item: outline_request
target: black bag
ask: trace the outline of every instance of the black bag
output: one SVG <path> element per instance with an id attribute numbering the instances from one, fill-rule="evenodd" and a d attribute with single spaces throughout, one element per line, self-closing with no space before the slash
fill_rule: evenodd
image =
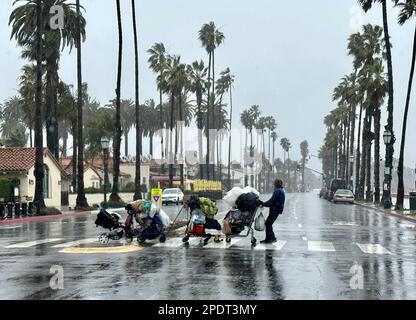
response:
<path id="1" fill-rule="evenodd" d="M 194 196 L 194 194 L 187 202 L 186 204 L 189 208 L 191 212 L 192 212 L 197 209 L 200 209 L 200 204 L 198 196 Z"/>
<path id="2" fill-rule="evenodd" d="M 97 217 L 95 221 L 96 226 L 100 226 L 106 229 L 107 229 L 111 230 L 119 227 L 120 223 L 118 222 L 119 218 L 115 215 L 112 215 L 102 209 L 97 215 Z"/>
<path id="3" fill-rule="evenodd" d="M 247 211 L 252 212 L 258 207 L 258 203 L 259 197 L 254 193 L 246 193 L 239 196 L 236 202 L 237 207 L 240 211 L 245 212 Z"/>

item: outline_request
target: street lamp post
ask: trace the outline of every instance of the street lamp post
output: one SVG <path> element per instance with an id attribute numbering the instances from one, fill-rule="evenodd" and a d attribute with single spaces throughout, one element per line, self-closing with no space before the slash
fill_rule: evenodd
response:
<path id="1" fill-rule="evenodd" d="M 383 196 L 384 202 L 384 208 L 386 209 L 390 209 L 392 205 L 391 196 L 391 176 L 392 164 L 392 160 L 390 157 L 386 157 L 385 163 L 384 176 Z M 393 135 L 391 131 L 389 131 L 386 125 L 386 129 L 383 135 L 383 139 L 387 149 L 390 149 L 393 142 Z"/>
<path id="2" fill-rule="evenodd" d="M 105 209 L 107 208 L 107 196 L 108 176 L 108 157 L 109 143 L 109 139 L 105 137 L 104 136 L 101 140 L 101 146 L 103 151 L 104 171 L 104 187 L 103 185 L 104 201 L 102 206 L 104 210 Z"/>
<path id="3" fill-rule="evenodd" d="M 354 183 L 353 179 L 354 177 L 353 173 L 354 169 L 354 163 L 355 157 L 354 155 L 350 155 L 349 157 L 350 163 L 350 168 L 348 180 L 349 180 L 348 183 L 349 185 L 351 182 L 351 190 L 354 190 Z"/>

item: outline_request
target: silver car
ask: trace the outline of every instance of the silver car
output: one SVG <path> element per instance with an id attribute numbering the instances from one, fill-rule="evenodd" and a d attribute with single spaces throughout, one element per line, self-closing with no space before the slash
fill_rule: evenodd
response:
<path id="1" fill-rule="evenodd" d="M 340 202 L 344 202 L 353 204 L 355 199 L 354 195 L 352 191 L 347 189 L 338 189 L 335 193 L 333 198 L 333 202 L 336 203 Z"/>
<path id="2" fill-rule="evenodd" d="M 169 188 L 164 190 L 163 189 L 162 198 L 162 204 L 174 203 L 178 205 L 180 203 L 184 204 L 183 203 L 184 195 L 180 188 Z"/>

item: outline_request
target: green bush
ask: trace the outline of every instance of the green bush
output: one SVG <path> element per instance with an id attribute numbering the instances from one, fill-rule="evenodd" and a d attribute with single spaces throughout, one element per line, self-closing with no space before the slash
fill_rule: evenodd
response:
<path id="1" fill-rule="evenodd" d="M 0 177 L 0 198 L 9 199 L 12 195 L 11 190 L 12 192 L 11 186 L 12 178 Z"/>
<path id="2" fill-rule="evenodd" d="M 135 184 L 134 182 L 130 182 L 120 191 L 123 192 L 135 192 Z M 141 191 L 142 193 L 146 193 L 147 192 L 147 188 L 145 184 L 142 184 L 141 187 Z"/>

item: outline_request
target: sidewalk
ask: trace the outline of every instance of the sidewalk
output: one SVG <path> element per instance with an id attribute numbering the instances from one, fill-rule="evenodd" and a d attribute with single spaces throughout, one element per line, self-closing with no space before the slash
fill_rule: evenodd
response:
<path id="1" fill-rule="evenodd" d="M 373 203 L 369 203 L 357 201 L 355 201 L 355 204 L 364 207 L 371 209 L 376 210 L 385 214 L 391 215 L 400 218 L 404 219 L 409 221 L 416 222 L 416 212 L 414 211 L 406 211 L 402 212 L 394 210 L 393 208 L 391 209 L 385 209 L 381 206 L 378 206 Z M 409 214 L 404 214 L 407 213 Z"/>
<path id="2" fill-rule="evenodd" d="M 17 224 L 27 222 L 36 221 L 40 221 L 52 219 L 61 219 L 71 217 L 84 216 L 88 215 L 92 212 L 90 211 L 65 211 L 67 212 L 62 212 L 62 214 L 55 215 L 35 216 L 29 216 L 18 218 L 0 220 L 0 225 Z"/>

